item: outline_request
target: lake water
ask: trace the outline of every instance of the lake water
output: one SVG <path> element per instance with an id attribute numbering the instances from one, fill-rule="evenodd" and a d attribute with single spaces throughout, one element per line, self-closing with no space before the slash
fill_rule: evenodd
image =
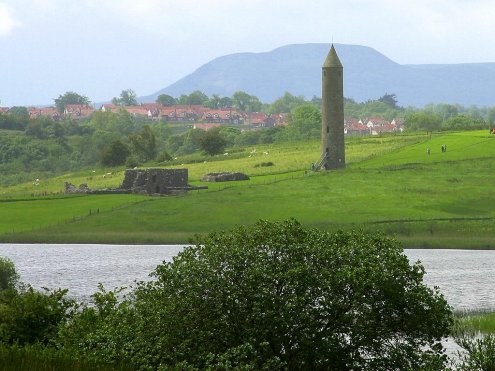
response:
<path id="1" fill-rule="evenodd" d="M 36 288 L 46 287 L 52 289 L 67 288 L 71 296 L 79 299 L 86 300 L 98 290 L 98 284 L 102 283 L 108 291 L 118 287 L 131 285 L 135 282 L 150 279 L 149 275 L 157 265 L 164 261 L 171 261 L 176 254 L 183 249 L 183 245 L 102 245 L 74 244 L 68 245 L 46 244 L 0 244 L 0 256 L 7 257 L 13 261 L 22 281 L 30 284 Z"/>
<path id="2" fill-rule="evenodd" d="M 0 256 L 9 258 L 14 262 L 23 282 L 29 283 L 36 288 L 46 287 L 51 289 L 68 288 L 71 295 L 79 299 L 87 300 L 91 294 L 97 291 L 97 286 L 100 282 L 108 289 L 132 285 L 134 281 L 147 280 L 150 272 L 163 261 L 169 261 L 184 247 L 180 245 L 94 245 L 0 244 Z M 438 286 L 449 302 L 456 310 L 495 310 L 495 251 L 453 250 L 441 250 L 420 249 L 405 251 L 411 261 L 421 260 L 426 270 L 425 281 L 429 286 Z"/>

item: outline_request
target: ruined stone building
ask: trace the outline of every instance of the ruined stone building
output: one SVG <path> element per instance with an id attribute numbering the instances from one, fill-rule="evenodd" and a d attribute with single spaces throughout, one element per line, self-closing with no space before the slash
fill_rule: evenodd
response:
<path id="1" fill-rule="evenodd" d="M 185 190 L 193 188 L 188 183 L 188 169 L 172 169 L 150 168 L 148 169 L 134 169 L 126 170 L 123 182 L 120 188 L 123 190 L 133 193 L 150 194 L 168 194 L 175 190 Z"/>

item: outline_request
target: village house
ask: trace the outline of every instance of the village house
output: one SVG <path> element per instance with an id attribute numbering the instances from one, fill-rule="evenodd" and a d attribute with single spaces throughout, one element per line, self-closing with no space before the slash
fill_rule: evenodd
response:
<path id="1" fill-rule="evenodd" d="M 124 107 L 120 107 L 126 110 L 129 114 L 135 117 L 148 118 L 149 116 L 149 111 L 146 107 L 138 106 L 126 106 Z"/>
<path id="2" fill-rule="evenodd" d="M 264 128 L 271 127 L 275 126 L 275 119 L 266 114 L 257 112 L 250 112 L 252 113 L 247 113 L 247 120 L 246 120 L 249 125 L 254 128 Z"/>
<path id="3" fill-rule="evenodd" d="M 372 117 L 374 118 L 368 118 L 364 119 L 364 123 L 365 122 L 367 127 L 371 129 L 383 126 L 389 125 L 390 123 L 386 120 L 382 118 L 376 117 Z"/>
<path id="4" fill-rule="evenodd" d="M 287 126 L 288 124 L 288 114 L 284 113 L 281 113 L 277 114 L 271 114 L 271 118 L 275 119 L 274 120 L 274 126 Z"/>
<path id="5" fill-rule="evenodd" d="M 362 121 L 352 117 L 346 117 L 344 120 L 344 134 L 349 135 L 369 135 L 370 131 L 368 127 L 364 125 Z"/>
<path id="6" fill-rule="evenodd" d="M 144 103 L 140 105 L 142 107 L 146 109 L 147 109 L 147 117 L 150 119 L 155 120 L 159 119 L 160 113 L 160 111 L 163 106 L 162 104 L 158 103 Z"/>
<path id="7" fill-rule="evenodd" d="M 395 119 L 390 122 L 382 118 L 377 117 L 369 118 L 365 118 L 361 120 L 351 117 L 346 117 L 344 123 L 344 133 L 347 135 L 378 135 L 383 133 L 402 132 L 404 120 L 400 119 Z"/>
<path id="8" fill-rule="evenodd" d="M 41 108 L 33 107 L 28 107 L 27 110 L 28 110 L 29 118 L 32 119 L 42 116 L 49 117 L 53 119 L 54 120 L 59 120 L 61 116 L 57 109 L 54 107 L 45 107 Z"/>
<path id="9" fill-rule="evenodd" d="M 151 120 L 162 120 L 166 122 L 174 122 L 195 123 L 192 127 L 205 130 L 222 125 L 236 125 L 247 124 L 252 129 L 260 129 L 288 125 L 288 114 L 284 113 L 274 114 L 267 114 L 259 112 L 242 112 L 232 108 L 224 109 L 213 109 L 199 105 L 182 105 L 164 106 L 159 103 L 145 103 L 133 106 L 122 106 L 109 103 L 101 105 L 101 112 L 111 112 L 116 113 L 123 108 L 133 116 Z M 404 131 L 404 119 L 396 118 L 391 121 L 378 117 L 374 117 L 359 119 L 352 117 L 344 117 L 344 135 L 378 135 L 383 133 L 400 132 Z M 89 118 L 95 109 L 89 105 L 79 104 L 68 104 L 62 116 L 75 119 Z M 28 107 L 29 118 L 44 116 L 57 120 L 62 117 L 55 107 Z M 8 112 L 9 107 L 0 107 L 0 113 Z"/>
<path id="10" fill-rule="evenodd" d="M 372 129 L 371 127 L 371 135 L 378 135 L 384 133 L 389 133 L 397 131 L 395 125 L 389 124 L 384 124 L 382 125 L 373 127 Z"/>
<path id="11" fill-rule="evenodd" d="M 111 104 L 112 103 L 108 104 L 103 104 L 100 109 L 103 112 L 111 112 L 115 113 L 116 112 L 121 108 L 123 108 L 120 106 L 115 104 Z"/>
<path id="12" fill-rule="evenodd" d="M 89 105 L 85 104 L 67 104 L 64 111 L 64 116 L 76 119 L 89 118 L 95 110 L 95 109 Z"/>
<path id="13" fill-rule="evenodd" d="M 242 124 L 244 121 L 245 115 L 241 113 L 236 110 L 230 109 L 209 109 L 202 114 L 201 120 L 208 123 L 214 123 L 233 124 L 237 125 L 238 124 Z"/>
<path id="14" fill-rule="evenodd" d="M 161 119 L 165 121 L 180 122 L 191 122 L 198 121 L 208 109 L 201 105 L 175 105 L 173 106 L 168 106 L 160 109 L 160 115 Z"/>
<path id="15" fill-rule="evenodd" d="M 391 124 L 395 126 L 396 127 L 396 131 L 401 132 L 405 131 L 404 130 L 404 119 L 398 118 L 391 120 Z"/>

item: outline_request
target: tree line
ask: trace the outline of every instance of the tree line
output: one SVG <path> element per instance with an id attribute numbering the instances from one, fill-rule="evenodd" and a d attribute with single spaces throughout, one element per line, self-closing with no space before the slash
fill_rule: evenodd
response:
<path id="1" fill-rule="evenodd" d="M 125 165 L 131 167 L 150 162 L 165 164 L 175 157 L 200 152 L 209 156 L 222 153 L 228 148 L 240 148 L 253 145 L 316 139 L 320 137 L 321 123 L 321 99 L 314 97 L 310 100 L 287 93 L 270 104 L 262 104 L 256 97 L 244 92 L 237 92 L 231 97 L 207 96 L 199 91 L 176 98 L 160 94 L 157 100 L 163 104 L 201 104 L 219 108 L 231 106 L 247 110 L 260 110 L 266 113 L 288 113 L 288 126 L 277 126 L 260 130 L 244 130 L 250 128 L 233 125 L 226 125 L 207 131 L 192 129 L 190 123 L 172 123 L 164 121 L 153 121 L 133 116 L 123 109 L 115 113 L 95 111 L 89 119 L 77 120 L 62 115 L 58 120 L 43 116 L 31 118 L 26 107 L 13 107 L 6 113 L 0 113 L 0 129 L 4 129 L 4 135 L 0 136 L 0 168 L 3 184 L 13 184 L 41 177 L 98 166 L 118 166 Z M 495 120 L 495 108 L 440 104 L 427 106 L 422 109 L 399 107 L 395 94 L 385 94 L 378 99 L 360 103 L 345 99 L 345 115 L 355 117 L 381 117 L 387 119 L 402 118 L 407 131 L 422 131 L 484 129 L 492 126 Z M 89 99 L 74 92 L 68 92 L 55 99 L 56 106 L 60 111 L 68 104 L 90 104 Z M 134 103 L 135 93 L 127 89 L 116 100 L 122 105 Z"/>

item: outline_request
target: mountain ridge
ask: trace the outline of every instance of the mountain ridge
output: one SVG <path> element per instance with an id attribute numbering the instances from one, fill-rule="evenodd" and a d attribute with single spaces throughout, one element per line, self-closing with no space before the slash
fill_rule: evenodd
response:
<path id="1" fill-rule="evenodd" d="M 396 93 L 400 105 L 421 107 L 429 103 L 442 103 L 488 106 L 495 105 L 495 97 L 492 93 L 495 89 L 495 63 L 429 64 L 399 64 L 383 54 L 368 46 L 344 44 L 334 44 L 344 68 L 344 95 L 359 102 L 378 98 L 387 93 Z M 154 101 L 159 94 L 168 94 L 176 97 L 199 90 L 208 95 L 230 96 L 236 91 L 240 90 L 257 96 L 262 101 L 268 103 L 278 99 L 286 92 L 309 99 L 314 96 L 321 97 L 321 67 L 332 44 L 320 43 L 285 45 L 267 52 L 254 53 L 250 52 L 225 55 L 214 59 L 170 85 L 150 95 L 140 98 L 140 101 Z"/>

